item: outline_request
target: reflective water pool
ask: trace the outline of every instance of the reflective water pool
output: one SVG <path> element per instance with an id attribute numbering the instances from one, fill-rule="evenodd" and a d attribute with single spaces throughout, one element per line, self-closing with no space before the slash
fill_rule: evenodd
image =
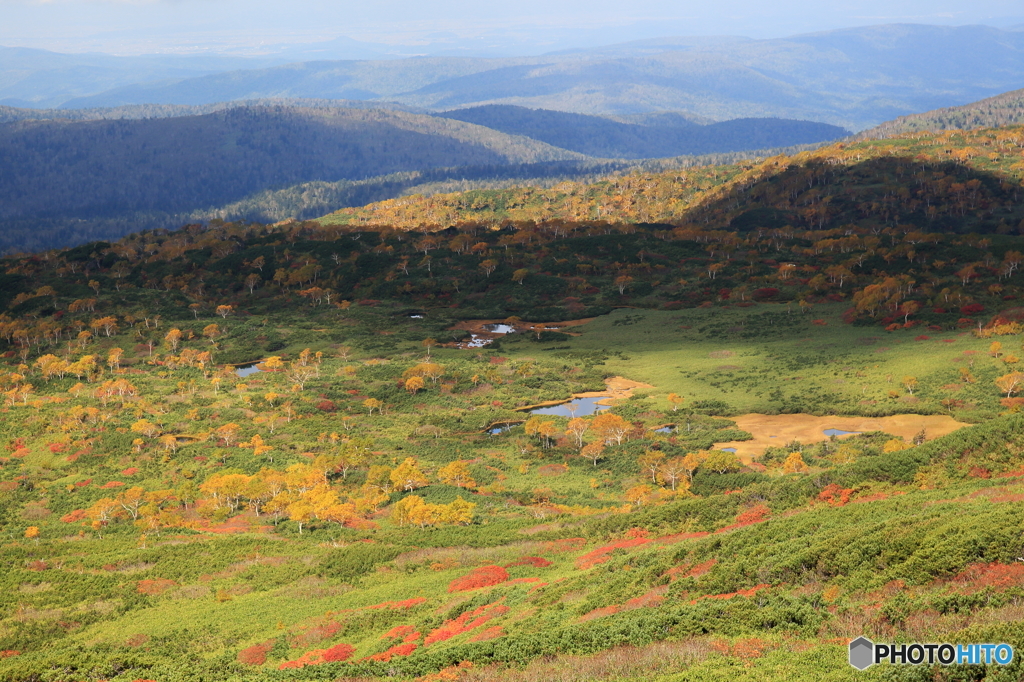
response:
<path id="1" fill-rule="evenodd" d="M 528 411 L 532 414 L 547 414 L 568 417 L 573 417 L 593 415 L 602 410 L 610 409 L 609 405 L 598 405 L 598 401 L 606 400 L 608 397 L 586 397 L 584 398 L 577 398 L 562 404 L 538 408 Z"/>

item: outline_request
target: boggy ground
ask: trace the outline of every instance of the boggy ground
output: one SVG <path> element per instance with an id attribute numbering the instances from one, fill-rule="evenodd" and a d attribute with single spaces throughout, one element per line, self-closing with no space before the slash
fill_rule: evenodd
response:
<path id="1" fill-rule="evenodd" d="M 720 448 L 734 448 L 738 456 L 748 462 L 764 453 L 767 447 L 779 447 L 795 441 L 805 444 L 821 442 L 831 438 L 823 432 L 827 429 L 835 429 L 851 433 L 835 436 L 840 440 L 859 433 L 880 431 L 897 436 L 908 442 L 924 430 L 926 441 L 942 436 L 969 425 L 958 421 L 947 415 L 919 415 L 905 414 L 877 418 L 861 417 L 819 416 L 804 414 L 766 415 L 762 414 L 745 414 L 731 418 L 739 429 L 749 432 L 753 436 L 751 440 L 722 442 L 715 445 Z"/>

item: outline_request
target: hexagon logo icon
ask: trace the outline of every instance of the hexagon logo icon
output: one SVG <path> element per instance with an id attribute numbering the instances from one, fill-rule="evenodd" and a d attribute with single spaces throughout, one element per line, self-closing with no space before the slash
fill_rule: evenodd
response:
<path id="1" fill-rule="evenodd" d="M 850 642 L 849 647 L 849 664 L 859 670 L 865 670 L 873 664 L 873 651 L 874 647 L 873 642 L 862 636 Z"/>

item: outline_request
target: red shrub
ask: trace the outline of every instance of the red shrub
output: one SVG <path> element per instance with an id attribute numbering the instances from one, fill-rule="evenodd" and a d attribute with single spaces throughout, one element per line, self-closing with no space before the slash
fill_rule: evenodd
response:
<path id="1" fill-rule="evenodd" d="M 353 646 L 345 643 L 340 643 L 323 651 L 322 658 L 324 662 L 341 662 L 346 660 L 351 657 L 355 650 Z"/>
<path id="2" fill-rule="evenodd" d="M 67 523 L 75 523 L 84 519 L 87 514 L 86 510 L 80 509 L 79 510 L 75 510 L 61 517 L 61 521 Z"/>
<path id="3" fill-rule="evenodd" d="M 174 580 L 166 579 L 150 579 L 148 580 L 140 580 L 137 584 L 137 592 L 140 594 L 155 596 L 159 595 L 178 584 Z"/>
<path id="4" fill-rule="evenodd" d="M 727 600 L 737 596 L 748 597 L 748 598 L 753 596 L 758 592 L 771 586 L 767 584 L 760 584 L 746 590 L 739 590 L 735 592 L 712 595 L 706 595 L 693 600 L 689 603 L 694 604 L 701 599 L 706 599 Z"/>
<path id="5" fill-rule="evenodd" d="M 1024 586 L 1024 564 L 979 563 L 971 565 L 966 568 L 952 580 L 962 585 L 957 591 L 963 590 L 969 593 L 989 588 L 1000 590 L 1016 587 Z"/>
<path id="6" fill-rule="evenodd" d="M 321 401 L 317 405 L 317 409 L 323 412 L 332 413 L 336 411 L 336 406 L 334 402 L 326 399 Z"/>
<path id="7" fill-rule="evenodd" d="M 261 643 L 242 650 L 237 654 L 237 661 L 245 665 L 256 666 L 263 665 L 266 661 L 267 655 L 273 647 L 273 641 Z"/>
<path id="8" fill-rule="evenodd" d="M 627 538 L 636 539 L 641 538 L 645 538 L 649 537 L 650 533 L 647 529 L 638 527 L 634 527 L 627 530 L 626 534 Z"/>
<path id="9" fill-rule="evenodd" d="M 448 621 L 438 628 L 429 633 L 424 640 L 424 647 L 438 641 L 444 641 L 474 629 L 494 618 L 505 614 L 511 609 L 498 603 L 493 603 L 478 608 L 471 612 L 464 613 L 456 619 Z"/>
<path id="10" fill-rule="evenodd" d="M 759 504 L 737 515 L 734 523 L 719 529 L 714 533 L 722 533 L 758 523 L 765 520 L 771 513 L 770 509 L 763 504 Z"/>
<path id="11" fill-rule="evenodd" d="M 596 608 L 580 617 L 580 622 L 584 622 L 609 615 L 614 615 L 620 611 L 620 606 L 615 604 L 604 607 Z"/>
<path id="12" fill-rule="evenodd" d="M 471 590 L 496 585 L 504 582 L 508 580 L 509 576 L 506 570 L 499 566 L 490 565 L 475 569 L 468 574 L 452 581 L 449 586 L 448 592 L 457 592 Z"/>
<path id="13" fill-rule="evenodd" d="M 405 643 L 393 646 L 386 651 L 370 656 L 365 660 L 371 660 L 375 661 L 388 662 L 395 656 L 407 656 L 417 649 L 418 645 L 414 643 Z"/>
<path id="14" fill-rule="evenodd" d="M 766 300 L 774 298 L 779 294 L 779 289 L 773 287 L 757 288 L 753 293 L 753 298 L 756 300 Z"/>
<path id="15" fill-rule="evenodd" d="M 415 631 L 415 627 L 410 625 L 403 625 L 401 626 L 396 626 L 383 636 L 386 639 L 390 638 L 393 639 L 400 639 L 405 637 Z"/>
<path id="16" fill-rule="evenodd" d="M 633 538 L 635 539 L 621 540 L 602 547 L 597 548 L 577 559 L 576 564 L 577 568 L 586 569 L 598 564 L 603 563 L 609 559 L 609 555 L 616 549 L 627 549 L 646 544 L 652 540 L 645 538 Z"/>
<path id="17" fill-rule="evenodd" d="M 825 502 L 834 507 L 841 507 L 847 504 L 853 491 L 852 489 L 845 489 L 834 483 L 825 487 L 817 497 L 819 501 Z"/>
<path id="18" fill-rule="evenodd" d="M 987 479 L 991 478 L 992 474 L 989 469 L 977 466 L 972 466 L 968 472 L 968 477 Z"/>
<path id="19" fill-rule="evenodd" d="M 119 481 L 111 481 L 101 486 L 100 485 L 100 489 L 109 489 L 124 486 L 124 483 Z"/>
<path id="20" fill-rule="evenodd" d="M 51 453 L 57 454 L 65 450 L 68 444 L 62 443 L 52 443 L 47 446 Z"/>
<path id="21" fill-rule="evenodd" d="M 21 651 L 13 650 L 2 650 L 0 653 L 0 659 L 11 657 L 19 656 Z"/>
<path id="22" fill-rule="evenodd" d="M 967 316 L 974 315 L 980 313 L 984 311 L 984 306 L 979 303 L 974 303 L 961 307 L 960 311 L 962 315 Z"/>
<path id="23" fill-rule="evenodd" d="M 928 340 L 931 338 L 927 335 L 920 335 L 916 337 L 915 338 L 916 341 L 921 341 Z"/>
<path id="24" fill-rule="evenodd" d="M 812 324 L 818 326 L 827 326 L 827 321 L 823 319 L 814 319 L 816 320 L 812 320 Z"/>

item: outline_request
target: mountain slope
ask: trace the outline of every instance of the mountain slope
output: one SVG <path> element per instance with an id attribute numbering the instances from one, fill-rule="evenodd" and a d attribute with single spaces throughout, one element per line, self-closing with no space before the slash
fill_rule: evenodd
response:
<path id="1" fill-rule="evenodd" d="M 470 124 L 393 111 L 315 108 L 257 107 L 238 108 L 200 116 L 139 120 L 93 121 L 22 121 L 0 125 L 0 218 L 7 220 L 71 217 L 112 217 L 151 212 L 173 213 L 220 205 L 260 190 L 314 180 L 358 179 L 397 172 L 466 165 L 499 165 L 581 159 L 581 155 Z"/>
<path id="2" fill-rule="evenodd" d="M 437 116 L 478 124 L 510 134 L 527 136 L 563 148 L 593 156 L 609 158 L 652 158 L 772 148 L 827 141 L 848 135 L 849 131 L 828 124 L 776 119 L 740 119 L 704 125 L 700 125 L 681 117 L 663 116 L 647 125 L 620 122 L 601 117 L 506 105 L 487 105 L 446 112 Z"/>
<path id="3" fill-rule="evenodd" d="M 1024 88 L 961 106 L 944 108 L 932 111 L 900 117 L 863 132 L 860 136 L 879 138 L 920 131 L 934 131 L 958 129 L 968 129 L 1011 125 L 1024 123 Z"/>

